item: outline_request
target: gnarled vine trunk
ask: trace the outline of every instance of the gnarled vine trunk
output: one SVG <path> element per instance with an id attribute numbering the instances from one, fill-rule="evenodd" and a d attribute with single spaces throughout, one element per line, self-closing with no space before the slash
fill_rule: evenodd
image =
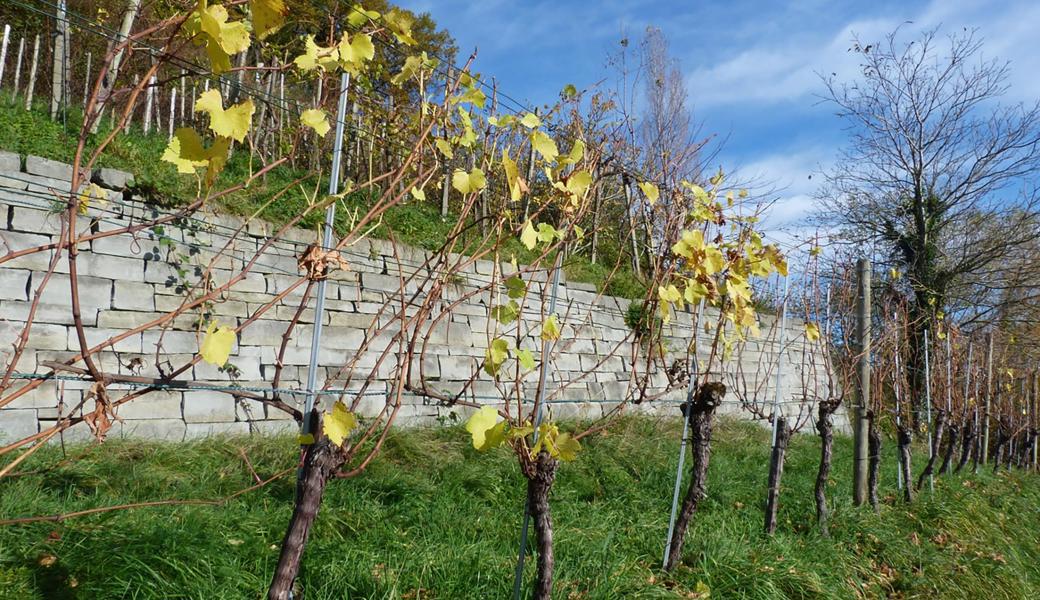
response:
<path id="1" fill-rule="evenodd" d="M 1006 415 L 1000 417 L 998 423 L 996 444 L 994 450 L 994 457 L 993 470 L 995 474 L 998 471 L 1003 461 L 1009 440 L 1010 421 Z"/>
<path id="2" fill-rule="evenodd" d="M 909 503 L 913 501 L 914 493 L 914 488 L 912 484 L 913 478 L 911 460 L 911 450 L 913 437 L 911 427 L 905 423 L 897 429 L 897 437 L 899 460 L 899 467 L 901 470 L 904 483 L 904 500 Z"/>
<path id="3" fill-rule="evenodd" d="M 555 479 L 559 462 L 543 451 L 538 456 L 532 468 L 525 474 L 528 478 L 527 501 L 534 527 L 536 548 L 538 553 L 537 576 L 532 597 L 536 600 L 547 600 L 551 597 L 554 561 L 552 542 L 552 523 L 549 502 L 549 494 Z"/>
<path id="4" fill-rule="evenodd" d="M 943 453 L 943 460 L 939 470 L 939 476 L 950 472 L 951 465 L 952 461 L 960 435 L 960 428 L 955 422 L 951 420 L 948 425 L 947 432 L 947 441 L 945 449 Z"/>
<path id="5" fill-rule="evenodd" d="M 969 418 L 966 422 L 962 432 L 961 451 L 960 458 L 954 472 L 958 473 L 964 468 L 973 452 L 974 445 L 976 437 L 975 430 L 973 422 Z"/>
<path id="6" fill-rule="evenodd" d="M 934 473 L 934 468 L 937 457 L 939 453 L 940 443 L 944 432 L 946 416 L 944 411 L 940 410 L 936 412 L 935 426 L 935 430 L 930 442 L 931 452 L 925 468 L 920 475 L 916 484 L 917 489 L 920 490 L 924 481 Z"/>
<path id="7" fill-rule="evenodd" d="M 787 425 L 787 420 L 783 417 L 776 417 L 776 436 L 771 455 L 764 528 L 766 535 L 772 535 L 775 531 L 777 524 L 778 501 L 786 450 L 791 433 Z"/>
<path id="8" fill-rule="evenodd" d="M 344 454 L 325 437 L 306 449 L 302 469 L 297 484 L 294 510 L 281 549 L 281 553 L 268 594 L 268 600 L 287 600 L 299 570 L 300 563 L 310 529 L 317 515 L 325 487 L 329 480 L 344 463 Z"/>
<path id="9" fill-rule="evenodd" d="M 831 468 L 833 452 L 833 427 L 832 416 L 838 406 L 838 401 L 822 401 L 818 408 L 818 419 L 816 425 L 821 441 L 821 454 L 818 472 L 815 485 L 815 498 L 818 524 L 823 536 L 829 536 L 827 521 L 828 513 L 826 503 L 826 489 Z"/>
<path id="10" fill-rule="evenodd" d="M 690 522 L 700 502 L 706 496 L 706 479 L 709 462 L 713 415 L 725 395 L 726 390 L 725 385 L 720 382 L 713 382 L 702 385 L 698 388 L 685 416 L 689 420 L 691 432 L 690 442 L 692 454 L 691 480 L 682 504 L 669 545 L 669 556 L 664 570 L 671 571 L 679 563 L 686 533 Z"/>
<path id="11" fill-rule="evenodd" d="M 879 505 L 878 490 L 882 443 L 882 439 L 874 411 L 869 411 L 868 416 L 868 441 L 869 463 L 868 490 L 869 501 L 875 512 L 879 512 Z"/>

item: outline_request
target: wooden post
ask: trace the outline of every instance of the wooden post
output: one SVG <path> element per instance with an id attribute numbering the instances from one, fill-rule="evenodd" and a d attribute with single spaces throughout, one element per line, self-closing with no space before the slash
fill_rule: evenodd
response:
<path id="1" fill-rule="evenodd" d="M 90 75 L 92 63 L 92 53 L 87 51 L 86 58 L 86 68 L 84 78 L 82 101 L 83 108 L 85 109 L 90 87 Z"/>
<path id="2" fill-rule="evenodd" d="M 173 87 L 171 91 L 168 124 L 168 139 L 172 139 L 174 134 L 174 128 L 176 113 L 177 88 Z"/>
<path id="3" fill-rule="evenodd" d="M 871 347 L 870 332 L 871 310 L 871 265 L 868 259 L 862 258 L 857 261 L 858 285 L 857 330 L 858 373 L 856 401 L 853 412 L 854 455 L 853 474 L 853 499 L 855 505 L 862 505 L 867 499 L 869 467 L 869 456 L 868 439 L 869 431 L 868 406 L 870 395 L 870 355 Z"/>
<path id="4" fill-rule="evenodd" d="M 154 103 L 154 95 L 156 80 L 154 74 L 149 80 L 146 93 L 145 107 L 143 127 L 143 132 L 147 135 L 151 129 L 153 105 Z"/>
<path id="5" fill-rule="evenodd" d="M 988 463 L 988 459 L 990 435 L 991 402 L 993 389 L 992 380 L 993 340 L 992 330 L 988 335 L 988 345 L 986 363 L 986 394 L 982 425 L 983 431 L 982 436 L 981 457 L 981 461 L 984 465 Z"/>
<path id="6" fill-rule="evenodd" d="M 32 56 L 30 75 L 24 107 L 26 111 L 32 109 L 32 102 L 36 84 L 38 63 L 40 42 L 40 37 L 38 33 L 34 38 L 33 58 Z"/>
<path id="7" fill-rule="evenodd" d="M 12 102 L 16 101 L 18 92 L 20 85 L 21 70 L 25 46 L 25 38 L 23 35 L 20 39 L 16 65 L 15 68 L 14 83 L 12 95 Z"/>
<path id="8" fill-rule="evenodd" d="M 66 75 L 65 62 L 67 50 L 66 46 L 68 27 L 66 16 L 65 1 L 61 0 L 56 6 L 55 27 L 52 46 L 53 50 L 52 61 L 52 91 L 50 107 L 50 115 L 52 120 L 57 118 L 59 110 L 65 107 L 63 102 L 66 91 Z"/>
<path id="9" fill-rule="evenodd" d="M 180 86 L 179 120 L 183 125 L 185 121 L 185 109 L 186 87 L 186 70 L 182 69 L 181 71 Z"/>
<path id="10" fill-rule="evenodd" d="M 3 30 L 2 41 L 0 41 L 0 87 L 2 87 L 3 79 L 5 70 L 6 60 L 10 34 L 10 25 L 5 23 Z"/>

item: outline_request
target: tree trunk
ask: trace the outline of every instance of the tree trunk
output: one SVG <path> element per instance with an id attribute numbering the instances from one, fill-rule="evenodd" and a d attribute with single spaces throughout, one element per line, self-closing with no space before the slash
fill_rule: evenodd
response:
<path id="1" fill-rule="evenodd" d="M 943 475 L 950 472 L 951 465 L 960 433 L 960 428 L 956 423 L 951 420 L 947 429 L 947 442 L 943 457 L 943 461 L 939 470 L 939 475 Z"/>
<path id="2" fill-rule="evenodd" d="M 974 454 L 972 451 L 976 437 L 974 426 L 972 420 L 967 420 L 963 429 L 961 447 L 961 453 L 960 458 L 954 472 L 959 474 L 969 460 L 970 456 Z"/>
<path id="3" fill-rule="evenodd" d="M 868 414 L 868 442 L 869 462 L 868 495 L 869 501 L 875 512 L 879 512 L 878 486 L 881 457 L 882 439 L 875 412 L 871 410 Z"/>
<path id="4" fill-rule="evenodd" d="M 946 416 L 943 410 L 936 410 L 935 430 L 933 435 L 930 440 L 931 452 L 925 468 L 919 476 L 916 486 L 919 491 L 922 486 L 924 481 L 934 473 L 934 466 L 939 452 L 940 442 L 944 433 Z"/>
<path id="5" fill-rule="evenodd" d="M 777 524 L 778 501 L 786 449 L 791 433 L 787 426 L 787 420 L 783 417 L 777 417 L 776 424 L 776 438 L 771 455 L 765 517 L 764 530 L 767 535 L 772 535 L 775 531 Z"/>
<path id="6" fill-rule="evenodd" d="M 827 521 L 828 513 L 826 503 L 826 488 L 829 478 L 829 474 L 831 469 L 833 448 L 833 430 L 832 415 L 839 404 L 835 401 L 825 401 L 820 403 L 818 410 L 818 420 L 816 426 L 821 439 L 821 455 L 815 487 L 815 496 L 818 525 L 824 538 L 829 536 Z"/>
<path id="7" fill-rule="evenodd" d="M 913 479 L 911 462 L 912 430 L 909 426 L 905 424 L 898 429 L 897 433 L 899 461 L 899 467 L 902 471 L 904 486 L 904 500 L 909 503 L 913 501 L 914 490 L 912 483 Z"/>
<path id="8" fill-rule="evenodd" d="M 558 461 L 542 451 L 538 456 L 533 471 L 528 477 L 528 504 L 533 522 L 538 559 L 537 564 L 537 577 L 532 597 L 535 600 L 547 600 L 551 597 L 554 561 L 552 542 L 552 523 L 548 497 L 557 472 Z"/>
<path id="9" fill-rule="evenodd" d="M 307 449 L 301 474 L 298 478 L 294 510 L 282 544 L 280 556 L 268 594 L 268 600 L 286 600 L 298 573 L 301 560 L 310 529 L 317 515 L 325 487 L 332 476 L 344 464 L 344 455 L 327 438 L 323 438 Z"/>
<path id="10" fill-rule="evenodd" d="M 710 456 L 713 414 L 725 395 L 726 390 L 725 385 L 720 382 L 713 382 L 702 385 L 698 390 L 686 416 L 690 424 L 690 442 L 692 454 L 691 480 L 675 524 L 672 538 L 669 542 L 669 558 L 665 567 L 665 571 L 672 571 L 679 562 L 688 526 L 700 502 L 706 495 L 706 479 Z"/>

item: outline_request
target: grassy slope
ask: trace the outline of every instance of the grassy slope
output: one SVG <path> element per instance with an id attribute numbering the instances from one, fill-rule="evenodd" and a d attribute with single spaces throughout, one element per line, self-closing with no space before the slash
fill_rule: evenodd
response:
<path id="1" fill-rule="evenodd" d="M 135 173 L 137 182 L 153 200 L 163 205 L 174 206 L 194 198 L 195 185 L 192 176 L 178 176 L 171 165 L 158 160 L 168 143 L 164 134 L 144 135 L 134 127 L 129 134 L 117 136 L 100 159 L 99 165 L 126 170 Z M 73 111 L 66 123 L 51 121 L 42 109 L 25 111 L 0 97 L 0 149 L 69 162 L 74 158 L 81 116 Z M 316 193 L 314 178 L 309 176 L 301 186 L 292 184 L 306 173 L 288 168 L 278 168 L 248 189 L 223 198 L 219 206 L 222 211 L 246 217 L 256 214 L 274 224 L 282 224 L 305 210 L 308 196 Z M 389 209 L 371 235 L 386 240 L 393 231 L 394 239 L 405 244 L 430 250 L 438 249 L 447 238 L 456 222 L 454 217 L 441 217 L 438 207 L 410 200 Z M 565 266 L 568 280 L 602 285 L 611 271 L 602 264 L 591 264 L 584 256 L 572 255 Z M 627 268 L 620 270 L 605 286 L 609 294 L 631 298 L 641 298 L 645 289 Z M 217 185 L 228 186 L 244 179 L 251 170 L 245 153 L 236 153 Z M 370 204 L 363 193 L 346 196 L 337 215 L 337 225 L 344 232 L 349 214 L 363 211 Z M 501 247 L 503 261 L 513 256 L 524 264 L 537 257 L 512 238 Z M 324 211 L 313 211 L 301 221 L 301 226 L 315 228 L 323 221 Z M 102 131 L 86 145 L 90 151 L 108 132 Z M 272 203 L 268 200 L 287 186 L 289 190 Z"/>
<path id="2" fill-rule="evenodd" d="M 716 598 L 1040 598 L 1040 484 L 1036 477 L 1015 473 L 937 479 L 936 494 L 907 507 L 894 499 L 892 447 L 886 448 L 882 515 L 849 506 L 850 442 L 838 439 L 831 540 L 814 531 L 811 492 L 818 449 L 816 437 L 797 436 L 785 472 L 779 532 L 769 540 L 760 534 L 767 453 L 767 433 L 749 424 L 726 423 L 717 436 L 708 497 L 689 535 L 684 566 L 671 578 L 658 572 L 675 464 L 677 429 L 650 420 L 633 419 L 608 436 L 589 441 L 580 461 L 562 467 L 552 498 L 556 530 L 557 598 L 685 598 L 702 581 Z M 512 457 L 503 451 L 478 456 L 459 427 L 401 432 L 392 437 L 386 452 L 360 478 L 332 483 L 308 547 L 302 578 L 308 598 L 505 598 L 509 595 L 524 489 Z M 291 507 L 293 483 L 286 479 L 222 507 L 149 508 L 81 518 L 62 523 L 0 528 L 0 598 L 259 598 L 267 584 Z M 76 463 L 0 483 L 0 516 L 49 513 L 123 502 L 176 497 L 215 497 L 249 485 L 251 476 L 236 451 L 242 445 L 262 475 L 292 464 L 293 441 L 284 439 L 216 439 L 185 446 L 113 442 Z M 29 469 L 58 459 L 58 449 L 51 449 Z M 54 565 L 42 567 L 39 558 L 57 556 Z"/>

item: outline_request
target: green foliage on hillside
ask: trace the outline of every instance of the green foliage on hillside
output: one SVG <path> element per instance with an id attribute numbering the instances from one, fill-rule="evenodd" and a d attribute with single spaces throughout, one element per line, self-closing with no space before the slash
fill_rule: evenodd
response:
<path id="1" fill-rule="evenodd" d="M 831 539 L 821 538 L 814 527 L 812 491 L 819 450 L 816 436 L 794 436 L 785 471 L 778 534 L 768 540 L 760 533 L 770 434 L 753 424 L 723 421 L 716 438 L 709 478 L 709 494 L 690 531 L 683 565 L 670 577 L 659 572 L 679 438 L 678 416 L 669 424 L 647 419 L 629 419 L 607 436 L 586 440 L 582 460 L 562 468 L 552 495 L 558 573 L 555 596 L 562 598 L 694 598 L 698 583 L 711 589 L 711 598 L 1027 598 L 1040 596 L 1040 510 L 1040 479 L 1020 472 L 936 478 L 936 492 L 907 507 L 895 495 L 894 443 L 885 446 L 881 515 L 850 506 L 851 441 L 836 439 Z M 477 454 L 464 432 L 452 427 L 394 431 L 385 453 L 362 476 L 329 487 L 309 544 L 301 581 L 308 599 L 377 598 L 504 598 L 509 596 L 525 488 L 508 453 Z M 220 507 L 193 506 L 146 508 L 48 523 L 0 528 L 0 598 L 257 598 L 269 581 L 294 492 L 291 476 Z M 298 456 L 293 438 L 211 439 L 187 445 L 119 441 L 52 470 L 5 480 L 0 497 L 1 517 L 56 513 L 127 502 L 180 498 L 217 498 L 253 484 L 255 479 L 237 451 L 242 447 L 262 478 L 294 464 Z M 62 459 L 56 446 L 31 458 L 23 468 L 31 471 Z"/>
<path id="2" fill-rule="evenodd" d="M 157 160 L 167 145 L 166 135 L 158 133 L 144 135 L 135 125 L 128 133 L 117 136 L 101 158 L 98 165 L 126 170 L 135 174 L 137 192 L 149 201 L 160 206 L 173 207 L 195 198 L 191 176 L 178 175 L 170 164 Z M 243 217 L 257 216 L 276 225 L 283 224 L 306 209 L 308 198 L 316 195 L 321 198 L 327 183 L 302 170 L 281 166 L 250 187 L 221 199 L 216 209 Z M 82 115 L 72 110 L 64 123 L 50 120 L 43 106 L 29 111 L 0 100 L 0 149 L 68 162 L 73 161 Z M 442 217 L 433 204 L 420 202 L 407 197 L 405 202 L 390 209 L 370 235 L 383 239 L 393 238 L 400 243 L 429 250 L 437 249 L 445 242 L 455 222 L 455 216 Z M 602 285 L 613 267 L 590 263 L 586 256 L 571 254 L 564 263 L 568 280 Z M 636 298 L 643 295 L 644 287 L 628 269 L 621 269 L 608 283 L 604 292 L 621 297 Z M 337 214 L 338 229 L 345 233 L 348 216 L 370 206 L 376 190 L 356 192 L 345 197 Z M 220 177 L 222 185 L 230 185 L 243 180 L 256 165 L 250 165 L 247 154 L 235 154 Z M 501 259 L 507 261 L 514 257 L 521 263 L 533 260 L 536 255 L 515 239 L 508 239 L 502 247 Z M 302 221 L 301 226 L 317 229 L 324 220 L 324 211 L 314 211 Z M 98 134 L 88 138 L 87 151 L 92 150 L 109 129 L 103 126 Z M 474 250 L 463 238 L 462 249 Z M 605 255 L 612 246 L 603 244 Z M 276 201 L 270 201 L 275 194 L 280 194 Z"/>

